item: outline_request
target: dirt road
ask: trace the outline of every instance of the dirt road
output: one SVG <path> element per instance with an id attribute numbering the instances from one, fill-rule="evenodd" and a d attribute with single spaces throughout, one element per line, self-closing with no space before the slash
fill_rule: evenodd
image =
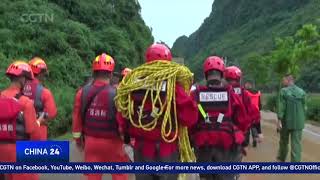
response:
<path id="1" fill-rule="evenodd" d="M 262 112 L 263 120 L 263 132 L 265 137 L 263 143 L 259 144 L 257 148 L 249 148 L 248 156 L 244 158 L 244 161 L 253 162 L 274 162 L 276 159 L 276 152 L 277 154 L 279 135 L 276 133 L 275 122 L 276 117 L 274 113 L 266 112 Z M 306 162 L 320 162 L 320 128 L 310 125 L 306 125 L 303 135 L 303 149 L 302 160 Z M 241 175 L 240 180 L 304 180 L 320 180 L 320 175 L 262 175 L 264 174 L 247 175 L 243 174 L 245 175 Z M 41 180 L 76 180 L 83 179 L 82 175 L 77 174 L 73 175 L 57 174 L 47 174 L 41 176 Z M 76 162 L 82 161 L 82 157 L 81 153 L 76 150 L 73 145 L 71 145 L 70 160 Z M 111 179 L 111 175 L 105 175 L 104 179 L 109 180 Z M 134 179 L 134 175 L 130 175 L 130 179 Z"/>

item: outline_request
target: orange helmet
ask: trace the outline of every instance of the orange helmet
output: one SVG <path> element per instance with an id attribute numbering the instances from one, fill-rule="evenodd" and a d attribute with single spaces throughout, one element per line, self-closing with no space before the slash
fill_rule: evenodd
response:
<path id="1" fill-rule="evenodd" d="M 44 60 L 38 57 L 36 57 L 32 58 L 29 62 L 29 64 L 31 68 L 33 73 L 36 75 L 42 72 L 43 71 L 47 72 L 48 71 L 47 66 Z"/>
<path id="2" fill-rule="evenodd" d="M 93 60 L 92 69 L 94 71 L 106 71 L 113 72 L 115 67 L 115 62 L 113 58 L 109 55 L 105 53 L 102 54 L 96 57 L 94 61 Z"/>
<path id="3" fill-rule="evenodd" d="M 130 68 L 126 68 L 122 70 L 121 75 L 124 77 L 132 71 Z"/>
<path id="4" fill-rule="evenodd" d="M 26 62 L 22 61 L 16 61 L 11 64 L 10 65 L 7 70 L 6 73 L 7 76 L 16 76 L 18 77 L 23 76 L 27 78 L 28 79 L 32 80 L 34 77 L 31 68 Z"/>

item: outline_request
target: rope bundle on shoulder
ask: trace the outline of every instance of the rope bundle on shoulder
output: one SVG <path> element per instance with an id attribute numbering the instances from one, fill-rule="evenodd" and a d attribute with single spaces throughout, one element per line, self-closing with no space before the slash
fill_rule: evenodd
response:
<path id="1" fill-rule="evenodd" d="M 125 77 L 119 85 L 115 99 L 116 106 L 123 116 L 130 120 L 130 122 L 134 127 L 142 129 L 146 131 L 152 131 L 157 126 L 159 117 L 162 117 L 161 132 L 162 137 L 165 142 L 170 143 L 174 142 L 178 137 L 179 141 L 179 146 L 181 162 L 195 162 L 195 157 L 190 145 L 187 128 L 179 125 L 177 117 L 176 100 L 175 90 L 177 83 L 183 86 L 185 92 L 189 93 L 193 78 L 193 75 L 190 70 L 186 67 L 173 62 L 161 61 L 162 60 L 144 64 L 135 69 Z M 145 94 L 138 114 L 140 118 L 134 120 L 134 102 L 131 97 L 132 93 L 138 90 L 145 90 Z M 157 111 L 152 111 L 154 119 L 150 122 L 143 124 L 142 121 L 144 105 L 148 97 L 151 97 L 152 109 L 157 109 Z M 165 101 L 161 100 L 160 94 L 163 87 L 165 87 L 166 93 Z M 174 135 L 172 137 L 172 131 Z"/>

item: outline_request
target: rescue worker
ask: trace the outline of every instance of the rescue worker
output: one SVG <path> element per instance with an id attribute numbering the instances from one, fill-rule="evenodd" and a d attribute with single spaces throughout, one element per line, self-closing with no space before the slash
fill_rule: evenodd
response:
<path id="1" fill-rule="evenodd" d="M 93 75 L 94 79 L 92 83 L 86 85 L 78 90 L 76 94 L 73 112 L 73 119 L 72 130 L 76 145 L 81 152 L 84 148 L 85 162 L 128 162 L 122 148 L 124 146 L 118 130 L 118 124 L 116 120 L 116 111 L 113 99 L 114 99 L 116 91 L 114 87 L 110 83 L 111 77 L 115 67 L 115 63 L 113 59 L 110 55 L 103 53 L 95 58 L 92 65 Z M 125 174 L 112 174 L 112 180 L 124 180 L 129 177 Z M 87 174 L 88 180 L 102 180 L 102 174 Z"/>
<path id="2" fill-rule="evenodd" d="M 241 85 L 242 72 L 241 72 L 240 68 L 239 68 L 235 66 L 231 66 L 226 68 L 224 73 L 224 77 L 227 83 L 232 86 L 234 91 L 236 95 L 238 95 L 240 100 L 241 100 L 245 107 L 246 112 L 248 116 L 250 123 L 246 130 L 250 130 L 251 125 L 252 126 L 257 126 L 260 122 L 260 112 L 258 108 L 252 103 L 251 98 L 246 90 Z M 246 140 L 243 144 L 244 149 L 243 150 L 244 155 L 246 155 L 247 151 L 248 143 Z M 247 134 L 247 131 L 243 132 Z"/>
<path id="3" fill-rule="evenodd" d="M 250 144 L 250 133 L 251 133 L 253 141 L 252 143 L 253 147 L 255 147 L 257 146 L 257 142 L 261 142 L 263 138 L 263 136 L 261 128 L 261 122 L 260 120 L 255 124 L 253 124 L 250 130 L 249 129 L 246 135 L 246 143 L 249 144 Z M 261 100 L 261 92 L 253 88 L 253 86 L 252 82 L 248 81 L 246 82 L 245 83 L 245 88 L 250 98 L 253 105 L 260 111 L 262 107 Z"/>
<path id="4" fill-rule="evenodd" d="M 197 162 L 240 162 L 242 158 L 241 151 L 241 145 L 244 141 L 244 133 L 247 129 L 249 123 L 244 106 L 237 95 L 233 91 L 231 86 L 226 86 L 222 83 L 223 75 L 225 68 L 224 62 L 220 57 L 214 56 L 210 56 L 205 61 L 203 67 L 207 85 L 203 86 L 197 86 L 196 90 L 192 91 L 192 95 L 198 103 L 199 115 L 197 124 L 191 129 L 191 135 L 197 158 Z M 235 174 L 200 174 L 201 179 L 233 179 L 237 177 Z"/>
<path id="5" fill-rule="evenodd" d="M 47 140 L 48 134 L 48 123 L 49 121 L 54 119 L 57 115 L 57 109 L 55 101 L 53 96 L 51 92 L 48 88 L 44 87 L 43 82 L 48 73 L 48 69 L 46 64 L 44 60 L 38 57 L 33 57 L 29 62 L 29 64 L 31 68 L 35 78 L 31 81 L 28 81 L 24 87 L 23 94 L 33 100 L 35 109 L 37 114 L 37 117 L 40 117 L 43 113 L 44 117 L 41 121 L 38 119 L 41 125 L 40 128 L 41 136 L 41 140 Z"/>
<path id="6" fill-rule="evenodd" d="M 10 79 L 11 82 L 9 87 L 1 92 L 0 99 L 0 121 L 1 125 L 0 130 L 0 162 L 16 162 L 16 141 L 21 140 L 40 140 L 40 130 L 39 132 L 40 125 L 36 120 L 36 114 L 35 110 L 33 106 L 33 102 L 27 97 L 22 95 L 22 91 L 25 84 L 27 80 L 33 80 L 33 75 L 30 66 L 26 63 L 22 61 L 16 61 L 11 64 L 8 68 L 6 72 L 6 76 Z M 35 180 L 39 179 L 38 174 L 5 174 L 6 178 L 10 180 L 17 180 L 26 179 Z M 43 115 L 38 120 L 43 120 Z M 14 127 L 16 131 L 14 133 Z"/>
<path id="7" fill-rule="evenodd" d="M 288 151 L 289 136 L 290 137 L 291 149 L 291 162 L 301 162 L 301 155 L 302 147 L 301 142 L 302 136 L 302 132 L 304 128 L 306 108 L 306 103 L 305 99 L 306 93 L 302 89 L 295 85 L 293 76 L 289 74 L 283 78 L 283 84 L 285 87 L 281 89 L 279 97 L 278 118 L 279 122 L 278 123 L 278 128 L 280 128 L 280 134 L 279 149 L 277 159 L 281 162 L 285 162 Z"/>
<path id="8" fill-rule="evenodd" d="M 129 117 L 125 118 L 120 112 L 117 117 L 121 123 L 121 130 L 129 133 L 131 137 L 135 138 L 134 155 L 134 162 L 179 162 L 179 147 L 177 138 L 172 138 L 180 125 L 190 127 L 196 122 L 197 112 L 197 107 L 194 101 L 187 93 L 190 88 L 192 80 L 192 73 L 188 71 L 188 77 L 190 77 L 190 85 L 185 90 L 178 80 L 175 84 L 175 89 L 170 89 L 169 79 L 161 80 L 160 85 L 157 87 L 146 88 L 144 83 L 139 87 L 137 87 L 124 97 L 131 96 L 134 106 L 134 114 L 132 117 L 132 123 Z M 186 70 L 181 65 L 175 64 L 171 64 L 172 56 L 168 47 L 162 44 L 152 44 L 146 51 L 145 57 L 147 63 L 131 72 L 128 78 L 126 76 L 126 83 L 121 83 L 118 89 L 118 94 L 122 93 L 131 85 L 135 87 L 137 83 L 148 82 L 151 76 L 157 74 L 161 71 L 174 68 L 180 68 Z M 136 174 L 136 180 L 148 180 L 157 179 L 176 180 L 179 176 L 176 174 Z M 174 126 L 175 122 L 174 111 L 174 102 L 170 101 L 170 113 L 159 112 L 165 101 L 168 102 L 167 98 L 171 93 L 175 93 L 175 99 L 177 118 L 177 126 Z M 171 123 L 167 123 L 169 131 L 167 136 L 170 140 L 165 139 L 161 132 L 163 124 L 165 121 L 165 113 L 171 117 L 166 120 L 171 121 Z M 149 130 L 143 127 L 139 127 L 133 124 L 139 124 L 139 115 L 142 111 L 143 114 L 140 123 L 149 124 L 155 122 L 154 127 Z M 159 92 L 160 99 L 162 103 L 157 102 L 153 109 L 152 102 L 152 97 L 156 97 L 155 91 Z M 149 71 L 143 71 L 143 67 L 157 67 L 157 71 L 153 73 L 149 73 Z M 144 73 L 147 75 L 136 77 L 133 75 Z M 146 95 L 152 88 L 154 95 Z M 143 105 L 144 96 L 147 99 Z M 136 79 L 137 78 L 144 78 L 144 80 Z M 117 104 L 120 104 L 116 97 Z M 167 65 L 167 69 L 162 67 Z M 155 121 L 155 117 L 159 117 Z"/>

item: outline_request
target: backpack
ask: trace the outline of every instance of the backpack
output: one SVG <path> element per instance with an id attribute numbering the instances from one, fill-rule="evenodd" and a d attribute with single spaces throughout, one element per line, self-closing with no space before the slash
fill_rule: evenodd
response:
<path id="1" fill-rule="evenodd" d="M 44 87 L 43 85 L 39 84 L 38 84 L 36 89 L 36 93 L 34 101 L 34 105 L 36 110 L 36 112 L 42 112 L 44 107 L 42 100 L 41 101 L 42 94 Z"/>
<path id="2" fill-rule="evenodd" d="M 13 141 L 17 140 L 17 121 L 21 113 L 22 108 L 18 101 L 18 100 L 21 96 L 21 94 L 17 94 L 14 98 L 10 98 L 6 97 L 0 95 L 0 140 L 3 141 Z"/>
<path id="3" fill-rule="evenodd" d="M 97 89 L 89 100 L 87 98 L 90 89 L 92 85 L 92 83 L 88 83 L 90 84 L 86 84 L 82 89 L 81 102 L 81 117 L 83 121 L 85 119 L 85 115 L 88 109 L 88 108 L 91 104 L 96 96 L 102 91 L 107 88 L 109 88 L 109 96 L 112 98 L 109 98 L 110 109 L 114 111 L 115 113 L 111 113 L 110 115 L 111 115 L 113 119 L 115 118 L 116 108 L 114 107 L 114 103 L 112 103 L 114 98 L 116 94 L 116 92 L 111 90 L 110 86 L 103 86 Z"/>
<path id="4" fill-rule="evenodd" d="M 23 91 L 23 95 L 28 97 L 33 100 L 34 100 L 34 106 L 37 113 L 38 113 L 43 111 L 44 107 L 43 103 L 41 99 L 44 88 L 44 86 L 43 85 L 39 83 L 35 85 L 31 83 L 25 86 Z M 35 88 L 35 90 L 32 89 Z"/>

